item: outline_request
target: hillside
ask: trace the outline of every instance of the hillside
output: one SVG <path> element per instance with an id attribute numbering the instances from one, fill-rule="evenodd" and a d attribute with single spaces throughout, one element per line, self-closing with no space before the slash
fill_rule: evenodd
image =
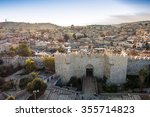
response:
<path id="1" fill-rule="evenodd" d="M 86 35 L 86 37 L 92 38 L 109 37 L 113 37 L 113 39 L 116 39 L 122 41 L 132 39 L 135 41 L 150 41 L 150 21 L 139 21 L 141 22 L 126 23 L 115 25 L 96 25 L 80 26 L 62 27 L 49 23 L 37 23 L 33 24 L 29 23 L 24 23 L 8 22 L 4 22 L 0 23 L 0 39 L 4 39 L 7 34 L 9 33 L 13 34 L 26 33 L 30 33 L 30 36 L 34 37 L 33 34 L 34 36 L 37 32 L 40 37 L 43 33 L 44 34 L 48 35 L 46 39 L 46 40 L 53 39 L 64 39 L 64 35 L 66 34 L 70 36 L 69 38 L 75 39 L 73 38 L 73 34 L 79 33 L 77 34 L 82 34 Z M 44 38 L 43 39 L 44 41 Z"/>

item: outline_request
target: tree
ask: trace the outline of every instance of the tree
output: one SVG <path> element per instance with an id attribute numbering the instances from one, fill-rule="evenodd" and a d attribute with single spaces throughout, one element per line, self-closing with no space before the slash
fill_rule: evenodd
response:
<path id="1" fill-rule="evenodd" d="M 16 51 L 18 52 L 16 53 L 20 56 L 27 56 L 25 57 L 30 56 L 31 56 L 32 53 L 31 52 L 30 48 L 25 44 L 20 44 Z"/>
<path id="2" fill-rule="evenodd" d="M 72 76 L 67 84 L 67 86 L 69 86 L 77 88 L 77 90 L 82 90 L 82 83 L 81 79 L 76 77 L 77 76 Z"/>
<path id="3" fill-rule="evenodd" d="M 17 48 L 11 47 L 10 48 L 10 56 L 15 56 L 16 54 Z"/>
<path id="4" fill-rule="evenodd" d="M 99 36 L 104 37 L 105 37 L 105 34 L 103 33 Z"/>
<path id="5" fill-rule="evenodd" d="M 32 81 L 34 78 L 26 77 L 27 78 L 23 78 L 19 81 L 19 85 L 20 89 L 25 89 L 27 87 L 28 83 Z"/>
<path id="6" fill-rule="evenodd" d="M 134 75 L 127 75 L 127 81 L 124 85 L 124 89 L 126 90 L 130 90 L 131 89 L 132 90 L 140 87 L 140 81 L 138 76 Z"/>
<path id="7" fill-rule="evenodd" d="M 26 58 L 25 65 L 27 72 L 29 72 L 29 73 L 36 69 L 36 67 L 35 63 L 32 59 L 28 58 L 27 60 Z"/>
<path id="8" fill-rule="evenodd" d="M 9 81 L 3 81 L 1 78 L 1 80 L 0 83 L 1 81 L 0 87 L 1 91 L 7 91 L 14 88 L 15 84 L 14 85 L 14 80 L 10 79 Z"/>
<path id="9" fill-rule="evenodd" d="M 55 58 L 50 56 L 44 56 L 43 59 L 44 64 L 47 69 L 52 72 L 55 72 Z"/>
<path id="10" fill-rule="evenodd" d="M 149 50 L 150 48 L 148 43 L 146 43 L 145 46 L 146 50 Z"/>
<path id="11" fill-rule="evenodd" d="M 113 84 L 109 85 L 106 84 L 103 86 L 103 90 L 107 92 L 108 93 L 114 93 L 118 92 L 118 88 L 117 85 Z"/>
<path id="12" fill-rule="evenodd" d="M 142 92 L 144 82 L 145 80 L 148 75 L 148 71 L 144 68 L 140 70 L 139 73 L 140 85 L 140 89 Z"/>
<path id="13" fill-rule="evenodd" d="M 63 53 L 66 51 L 61 47 L 60 46 L 57 50 L 59 51 L 57 52 Z"/>
<path id="14" fill-rule="evenodd" d="M 0 59 L 0 65 L 3 64 L 3 60 Z"/>
<path id="15" fill-rule="evenodd" d="M 65 34 L 64 37 L 64 41 L 67 42 L 70 38 L 68 34 Z"/>
<path id="16" fill-rule="evenodd" d="M 76 37 L 75 33 L 72 35 L 75 40 L 76 38 Z"/>
<path id="17" fill-rule="evenodd" d="M 38 73 L 36 72 L 32 72 L 31 74 L 32 78 L 34 78 L 38 77 Z"/>
<path id="18" fill-rule="evenodd" d="M 9 96 L 5 99 L 8 100 L 15 100 L 15 97 L 13 96 Z"/>
<path id="19" fill-rule="evenodd" d="M 47 86 L 46 82 L 45 84 L 43 80 L 39 78 L 35 78 L 33 81 L 29 82 L 27 86 L 27 90 L 31 93 L 33 93 L 34 90 L 39 90 L 39 93 L 44 92 L 46 90 Z"/>

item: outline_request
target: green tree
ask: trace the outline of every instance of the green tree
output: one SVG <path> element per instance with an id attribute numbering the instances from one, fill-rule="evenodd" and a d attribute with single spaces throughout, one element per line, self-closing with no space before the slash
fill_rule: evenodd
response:
<path id="1" fill-rule="evenodd" d="M 65 52 L 64 48 L 60 47 L 56 50 L 58 50 L 58 52 L 63 53 Z"/>
<path id="2" fill-rule="evenodd" d="M 105 34 L 103 33 L 99 35 L 102 37 L 105 37 Z"/>
<path id="3" fill-rule="evenodd" d="M 142 92 L 144 82 L 145 80 L 148 75 L 148 71 L 144 68 L 140 70 L 139 73 L 140 85 L 140 89 Z"/>
<path id="4" fill-rule="evenodd" d="M 21 56 L 27 56 L 25 57 L 30 56 L 32 55 L 32 53 L 29 47 L 25 44 L 20 44 L 18 48 L 16 50 L 18 55 Z"/>
<path id="5" fill-rule="evenodd" d="M 55 72 L 55 58 L 50 56 L 45 56 L 44 58 L 43 56 L 43 61 L 46 68 L 47 69 L 52 72 Z"/>
<path id="6" fill-rule="evenodd" d="M 76 37 L 75 33 L 72 35 L 75 40 L 76 38 Z"/>
<path id="7" fill-rule="evenodd" d="M 26 71 L 30 73 L 31 72 L 35 70 L 36 68 L 35 62 L 31 59 L 29 57 L 27 60 L 26 58 L 25 65 Z"/>
<path id="8" fill-rule="evenodd" d="M 28 77 L 20 79 L 19 84 L 20 89 L 22 89 L 22 90 L 26 88 L 29 82 L 30 82 L 35 78 Z"/>
<path id="9" fill-rule="evenodd" d="M 17 49 L 13 47 L 11 47 L 10 50 L 10 56 L 15 56 L 16 54 Z"/>
<path id="10" fill-rule="evenodd" d="M 33 93 L 34 90 L 39 90 L 39 93 L 44 92 L 46 90 L 47 86 L 46 82 L 45 84 L 43 80 L 39 78 L 35 78 L 33 81 L 29 82 L 27 86 L 27 90 L 31 93 Z"/>
<path id="11" fill-rule="evenodd" d="M 15 100 L 15 97 L 13 96 L 9 96 L 5 99 L 8 100 Z"/>
<path id="12" fill-rule="evenodd" d="M 118 89 L 117 85 L 113 84 L 110 85 L 106 84 L 103 86 L 103 90 L 107 92 L 108 93 L 114 93 L 118 92 Z"/>
<path id="13" fill-rule="evenodd" d="M 34 78 L 38 77 L 39 74 L 36 72 L 32 72 L 31 74 L 32 78 Z"/>

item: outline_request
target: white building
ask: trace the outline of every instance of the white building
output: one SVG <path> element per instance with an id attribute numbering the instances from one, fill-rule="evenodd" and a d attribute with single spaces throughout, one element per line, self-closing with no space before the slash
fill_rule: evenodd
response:
<path id="1" fill-rule="evenodd" d="M 11 43 L 5 42 L 7 43 L 1 44 L 0 45 L 0 53 L 7 52 L 9 51 L 11 47 Z"/>
<path id="2" fill-rule="evenodd" d="M 127 67 L 128 61 L 128 57 L 123 55 L 105 54 L 88 54 L 74 53 L 66 54 L 56 53 L 55 56 L 55 68 L 56 74 L 60 75 L 63 79 L 64 84 L 65 83 L 69 81 L 72 76 L 77 76 L 75 77 L 81 78 L 87 76 L 93 76 L 99 78 L 103 78 L 104 76 L 108 78 L 108 83 L 116 84 L 120 84 L 125 82 L 126 81 Z"/>

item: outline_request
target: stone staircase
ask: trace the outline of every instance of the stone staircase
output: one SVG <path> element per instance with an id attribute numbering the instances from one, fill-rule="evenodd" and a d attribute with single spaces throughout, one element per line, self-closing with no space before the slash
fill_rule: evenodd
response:
<path id="1" fill-rule="evenodd" d="M 97 86 L 97 82 L 95 77 L 84 77 L 83 80 L 82 90 L 84 94 L 97 94 L 98 91 Z"/>

